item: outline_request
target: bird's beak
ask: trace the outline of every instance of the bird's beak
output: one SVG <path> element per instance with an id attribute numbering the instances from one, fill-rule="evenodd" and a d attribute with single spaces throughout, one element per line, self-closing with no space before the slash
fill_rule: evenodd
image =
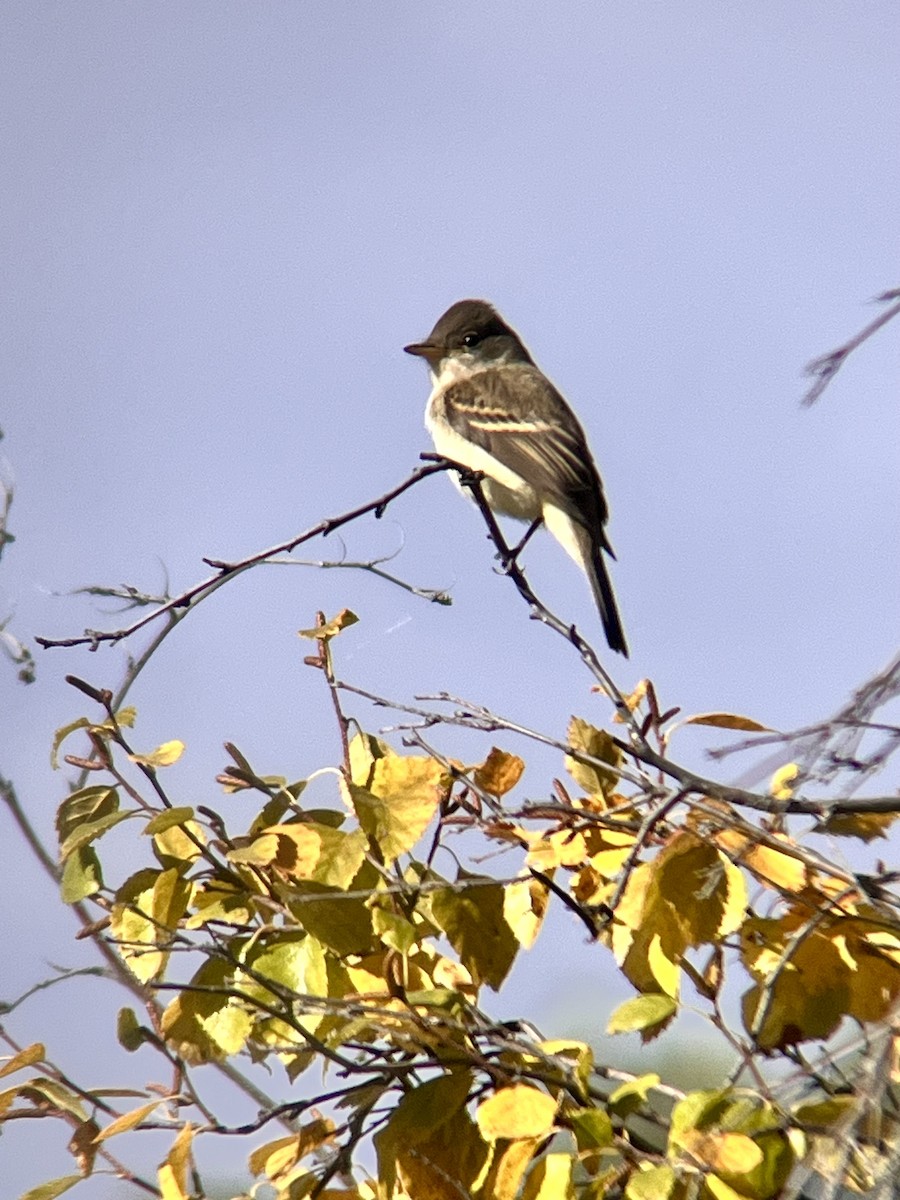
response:
<path id="1" fill-rule="evenodd" d="M 443 352 L 441 348 L 433 343 L 427 342 L 409 344 L 404 347 L 405 352 L 412 355 L 424 358 L 431 363 L 438 362 L 443 355 Z"/>

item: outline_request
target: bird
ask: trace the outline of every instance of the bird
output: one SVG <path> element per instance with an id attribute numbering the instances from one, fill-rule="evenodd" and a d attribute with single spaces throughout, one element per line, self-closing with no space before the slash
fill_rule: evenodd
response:
<path id="1" fill-rule="evenodd" d="M 482 490 L 493 512 L 531 523 L 516 553 L 542 523 L 587 575 L 610 649 L 628 657 L 628 646 L 604 556 L 616 557 L 604 529 L 609 514 L 602 483 L 581 424 L 562 395 L 541 371 L 520 338 L 488 301 L 466 298 L 453 304 L 437 321 L 427 339 L 404 346 L 405 352 L 426 360 L 434 384 L 426 406 L 425 423 L 438 454 L 483 475 Z"/>

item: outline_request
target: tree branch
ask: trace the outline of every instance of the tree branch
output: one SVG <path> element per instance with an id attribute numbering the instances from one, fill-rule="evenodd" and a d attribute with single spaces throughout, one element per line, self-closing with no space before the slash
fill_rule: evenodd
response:
<path id="1" fill-rule="evenodd" d="M 326 536 L 338 528 L 373 511 L 378 519 L 392 501 L 428 476 L 454 468 L 456 464 L 441 460 L 418 468 L 404 481 L 381 496 L 345 513 L 324 520 L 288 540 L 239 560 L 229 561 L 207 558 L 201 560 L 215 569 L 215 574 L 195 584 L 129 625 L 116 630 L 107 631 L 87 630 L 82 636 L 57 639 L 36 636 L 36 642 L 44 648 L 69 647 L 87 645 L 94 651 L 104 642 L 115 644 L 167 614 L 180 616 L 179 610 L 192 608 L 232 578 L 281 554 L 291 552 L 298 546 L 319 536 Z"/>

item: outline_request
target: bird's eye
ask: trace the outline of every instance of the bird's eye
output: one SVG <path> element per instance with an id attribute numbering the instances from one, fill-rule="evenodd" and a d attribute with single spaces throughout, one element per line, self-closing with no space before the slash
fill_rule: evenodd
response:
<path id="1" fill-rule="evenodd" d="M 465 334 L 462 339 L 463 346 L 471 347 L 477 344 L 480 339 L 480 335 L 474 331 L 470 331 Z"/>

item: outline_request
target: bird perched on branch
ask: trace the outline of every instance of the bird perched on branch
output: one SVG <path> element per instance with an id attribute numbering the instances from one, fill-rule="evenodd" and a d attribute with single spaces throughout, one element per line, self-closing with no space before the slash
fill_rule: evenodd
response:
<path id="1" fill-rule="evenodd" d="M 487 302 L 469 299 L 457 302 L 443 314 L 425 340 L 405 346 L 406 352 L 426 359 L 434 383 L 426 411 L 426 424 L 438 453 L 484 475 L 483 491 L 492 511 L 531 523 L 519 550 L 540 524 L 544 524 L 588 576 L 609 646 L 627 657 L 627 644 L 603 553 L 616 558 L 604 531 L 608 510 L 599 476 L 580 423 L 561 394 L 538 368 L 518 335 Z"/>

